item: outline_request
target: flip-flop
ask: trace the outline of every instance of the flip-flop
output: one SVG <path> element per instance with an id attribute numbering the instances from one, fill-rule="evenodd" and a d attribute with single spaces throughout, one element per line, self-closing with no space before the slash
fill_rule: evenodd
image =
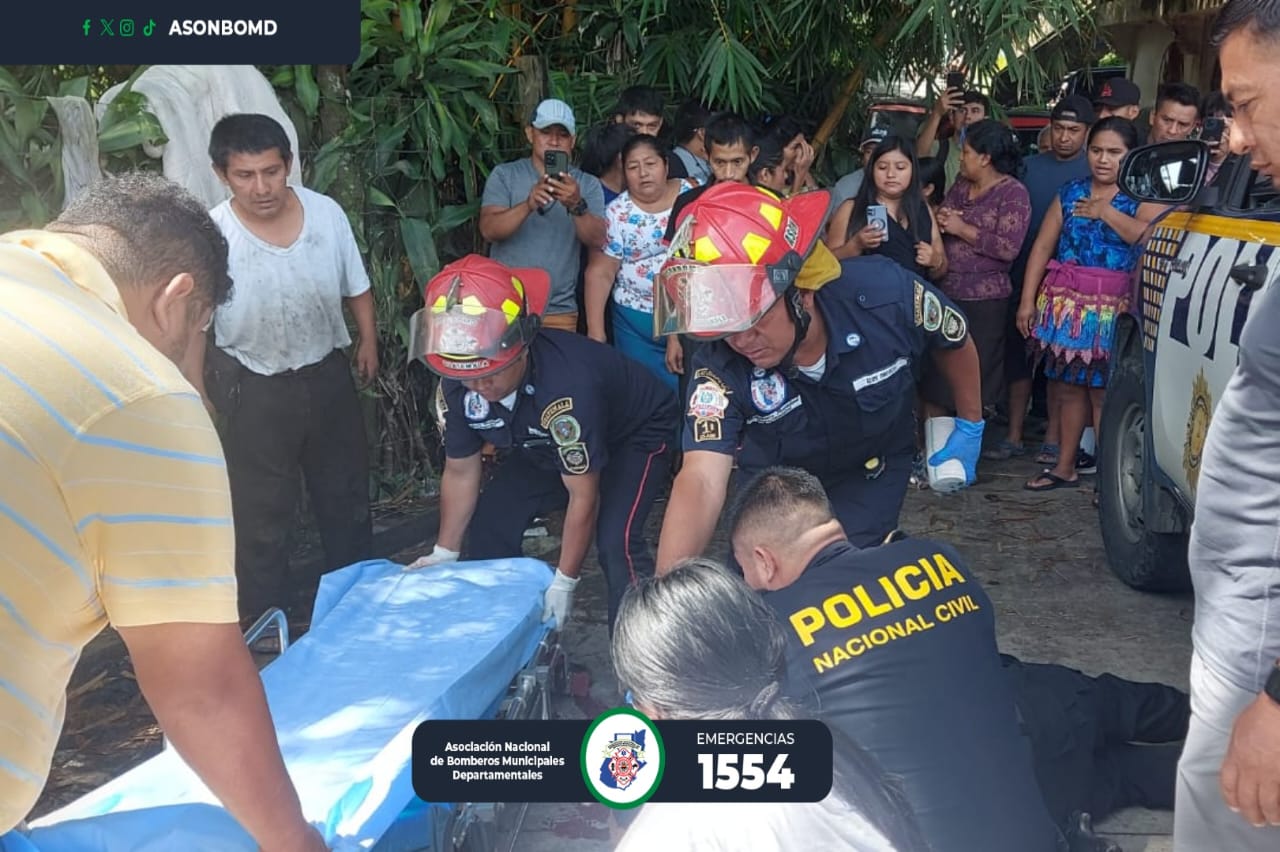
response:
<path id="1" fill-rule="evenodd" d="M 1035 463 L 1052 465 L 1057 463 L 1059 456 L 1059 448 L 1057 444 L 1043 444 L 1034 459 Z"/>
<path id="2" fill-rule="evenodd" d="M 1024 484 L 1024 490 L 1035 492 L 1041 492 L 1062 489 L 1078 488 L 1079 480 L 1067 480 L 1055 474 L 1050 470 L 1046 469 L 1034 479 Z M 1032 482 L 1039 479 L 1049 480 L 1047 485 L 1032 485 Z"/>

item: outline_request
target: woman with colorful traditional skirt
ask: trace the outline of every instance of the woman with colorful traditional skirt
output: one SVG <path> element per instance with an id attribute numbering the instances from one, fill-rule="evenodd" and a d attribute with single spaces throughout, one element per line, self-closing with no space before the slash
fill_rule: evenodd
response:
<path id="1" fill-rule="evenodd" d="M 1050 207 L 1029 255 L 1017 323 L 1049 381 L 1049 403 L 1061 426 L 1057 463 L 1029 480 L 1024 487 L 1032 492 L 1077 487 L 1079 472 L 1077 457 L 1084 428 L 1091 424 L 1100 441 L 1099 422 L 1117 318 L 1127 309 L 1131 290 L 1130 275 L 1140 256 L 1139 243 L 1150 221 L 1162 210 L 1158 205 L 1142 204 L 1121 192 L 1117 182 L 1122 159 L 1138 143 L 1137 130 L 1130 120 L 1110 116 L 1092 125 L 1086 145 L 1091 176 L 1068 182 L 1059 190 L 1059 202 Z"/>

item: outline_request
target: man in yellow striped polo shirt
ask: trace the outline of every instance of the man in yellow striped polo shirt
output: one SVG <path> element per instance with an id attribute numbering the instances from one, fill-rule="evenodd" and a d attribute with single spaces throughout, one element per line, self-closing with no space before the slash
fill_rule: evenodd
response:
<path id="1" fill-rule="evenodd" d="M 42 791 L 64 719 L 66 685 L 84 646 L 109 623 L 117 629 L 129 650 L 142 693 L 175 747 L 264 850 L 314 850 L 326 847 L 306 822 L 282 761 L 259 677 L 239 632 L 234 571 L 234 542 L 226 469 L 217 436 L 192 378 L 200 377 L 208 318 L 230 292 L 226 242 L 199 202 L 176 186 L 156 176 L 130 175 L 91 186 L 45 231 L 17 231 L 0 237 L 0 558 L 0 835 L 20 824 Z"/>

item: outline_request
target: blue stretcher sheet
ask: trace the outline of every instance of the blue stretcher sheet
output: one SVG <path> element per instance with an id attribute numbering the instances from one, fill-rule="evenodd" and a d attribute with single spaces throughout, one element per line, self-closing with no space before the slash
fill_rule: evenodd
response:
<path id="1" fill-rule="evenodd" d="M 509 683 L 531 658 L 548 629 L 541 621 L 543 593 L 553 575 L 546 564 L 529 558 L 462 563 L 407 573 L 391 561 L 364 561 L 322 577 L 309 632 L 261 672 L 284 758 L 308 819 L 321 828 L 334 849 L 371 849 L 408 806 L 424 807 L 413 795 L 410 772 L 412 733 L 422 720 L 437 718 L 482 718 L 505 693 Z M 26 839 L 35 852 L 149 852 L 153 850 L 198 849 L 207 852 L 254 850 L 255 845 L 172 749 L 167 750 L 69 805 L 37 821 Z M 0 837 L 0 849 L 19 848 L 20 837 Z"/>

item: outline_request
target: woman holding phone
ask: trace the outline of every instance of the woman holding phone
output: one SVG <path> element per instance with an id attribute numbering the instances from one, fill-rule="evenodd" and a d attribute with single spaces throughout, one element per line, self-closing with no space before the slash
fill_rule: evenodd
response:
<path id="1" fill-rule="evenodd" d="M 882 254 L 918 275 L 933 280 L 939 279 L 946 274 L 947 262 L 941 234 L 925 200 L 919 181 L 916 157 L 911 144 L 899 137 L 890 134 L 873 149 L 865 168 L 870 180 L 864 180 L 855 198 L 842 203 L 833 215 L 824 240 L 838 259 L 866 254 Z"/>

